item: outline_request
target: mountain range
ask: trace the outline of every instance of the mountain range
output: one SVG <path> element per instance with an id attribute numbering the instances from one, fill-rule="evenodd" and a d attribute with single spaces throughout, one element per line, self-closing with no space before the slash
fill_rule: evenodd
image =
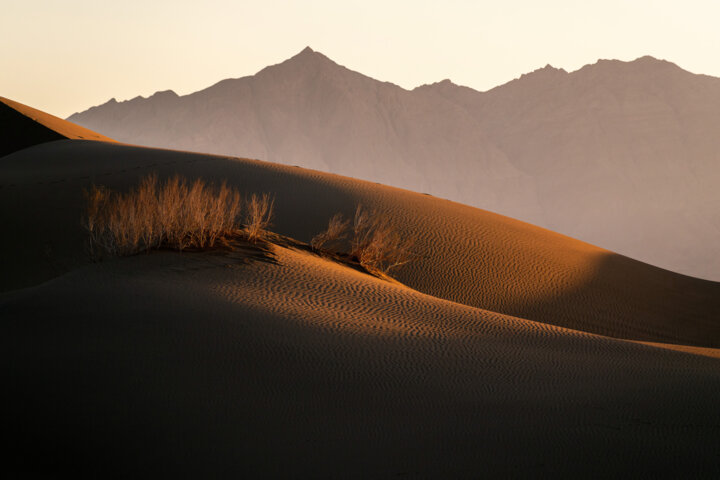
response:
<path id="1" fill-rule="evenodd" d="M 71 121 L 119 141 L 148 146 L 254 158 L 315 169 L 388 184 L 468 204 L 532 223 L 668 269 L 698 277 L 720 280 L 720 195 L 716 187 L 720 180 L 720 79 L 691 73 L 667 61 L 645 57 L 629 62 L 602 60 L 573 72 L 547 66 L 483 93 L 447 80 L 409 90 L 353 72 L 308 47 L 287 61 L 266 68 L 252 76 L 224 80 L 206 89 L 182 97 L 170 90 L 121 102 L 113 100 L 68 117 Z"/>

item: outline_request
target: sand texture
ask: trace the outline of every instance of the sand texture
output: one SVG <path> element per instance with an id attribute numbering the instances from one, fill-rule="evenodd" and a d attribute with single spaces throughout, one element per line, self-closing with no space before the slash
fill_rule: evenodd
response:
<path id="1" fill-rule="evenodd" d="M 3 435 L 12 440 L 6 465 L 11 472 L 138 476 L 349 478 L 448 478 L 568 476 L 580 477 L 617 476 L 714 477 L 720 475 L 720 362 L 720 284 L 670 272 L 520 221 L 434 197 L 334 175 L 258 161 L 80 140 L 59 140 L 33 146 L 3 157 L 0 166 L 0 217 L 9 234 L 0 236 L 0 356 L 4 386 Z M 349 215 L 359 203 L 383 212 L 403 234 L 417 239 L 418 260 L 395 271 L 399 283 L 382 280 L 304 251 L 275 245 L 269 252 L 152 253 L 90 264 L 83 250 L 82 190 L 94 183 L 125 191 L 150 172 L 227 182 L 247 193 L 271 192 L 275 197 L 274 231 L 307 242 L 337 211 Z"/>
<path id="2" fill-rule="evenodd" d="M 510 218 L 425 195 L 333 175 L 257 161 L 84 141 L 60 141 L 33 147 L 4 158 L 0 192 L 5 224 L 18 234 L 0 238 L 0 257 L 14 274 L 3 276 L 3 290 L 32 285 L 87 263 L 80 220 L 83 212 L 83 190 L 94 182 L 116 189 L 128 189 L 147 173 L 158 172 L 162 177 L 178 172 L 189 178 L 199 177 L 218 183 L 224 179 L 244 192 L 270 192 L 275 195 L 276 210 L 275 231 L 305 242 L 324 228 L 329 218 L 338 211 L 350 216 L 358 203 L 385 213 L 403 233 L 417 240 L 415 250 L 419 259 L 396 272 L 397 278 L 409 287 L 434 296 L 475 307 L 570 328 L 622 338 L 720 348 L 720 284 L 666 271 Z"/>
<path id="3" fill-rule="evenodd" d="M 388 478 L 402 475 L 420 478 L 502 476 L 717 475 L 720 383 L 718 360 L 563 329 L 449 302 L 374 278 L 305 253 L 277 248 L 271 262 L 208 254 L 155 254 L 85 267 L 0 301 L 2 367 L 10 373 L 8 402 L 13 413 L 3 432 L 14 437 L 13 461 L 26 469 L 96 473 L 111 471 L 119 476 L 162 475 Z"/>

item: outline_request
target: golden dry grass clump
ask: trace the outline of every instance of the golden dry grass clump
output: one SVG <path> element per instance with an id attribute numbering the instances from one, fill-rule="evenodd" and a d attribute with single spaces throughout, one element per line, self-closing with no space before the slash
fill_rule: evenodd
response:
<path id="1" fill-rule="evenodd" d="M 411 248 L 413 243 L 411 239 L 403 236 L 392 227 L 387 217 L 381 215 L 376 211 L 365 210 L 362 205 L 358 205 L 356 211 L 353 224 L 353 238 L 351 244 L 350 255 L 356 257 L 361 265 L 387 272 L 391 269 L 407 263 L 413 259 Z"/>
<path id="2" fill-rule="evenodd" d="M 339 244 L 347 235 L 347 229 L 349 225 L 349 221 L 343 219 L 343 215 L 340 213 L 336 213 L 329 221 L 327 229 L 312 238 L 310 244 L 313 249 L 318 250 L 327 250 L 334 247 L 339 248 Z"/>
<path id="3" fill-rule="evenodd" d="M 379 212 L 365 209 L 362 205 L 358 204 L 353 221 L 349 255 L 355 259 L 366 268 L 387 273 L 391 269 L 404 264 L 412 260 L 414 256 L 411 251 L 413 240 L 401 236 L 399 232 L 394 229 L 386 217 L 382 216 Z M 330 219 L 327 229 L 314 237 L 311 241 L 311 246 L 317 250 L 326 249 L 331 246 L 335 246 L 345 238 L 350 222 L 343 219 L 342 214 L 337 214 Z"/>
<path id="4" fill-rule="evenodd" d="M 124 256 L 161 248 L 177 250 L 211 248 L 231 238 L 241 239 L 255 243 L 265 238 L 272 221 L 274 202 L 269 194 L 251 195 L 245 202 L 244 224 L 240 222 L 242 201 L 239 192 L 223 183 L 218 188 L 199 179 L 191 183 L 177 175 L 161 183 L 155 174 L 142 179 L 137 187 L 125 193 L 112 191 L 103 187 L 93 186 L 87 193 L 87 211 L 82 223 L 89 234 L 89 251 L 94 259 L 106 254 Z M 411 260 L 411 242 L 393 229 L 387 219 L 376 211 L 368 210 L 358 205 L 352 225 L 338 213 L 330 219 L 327 229 L 314 237 L 310 244 L 314 251 L 339 252 L 343 250 L 342 241 L 350 230 L 352 235 L 346 255 L 369 270 L 386 272 Z"/>
<path id="5" fill-rule="evenodd" d="M 191 183 L 177 175 L 159 183 L 156 174 L 143 178 L 138 187 L 126 193 L 114 192 L 102 187 L 93 186 L 87 193 L 87 214 L 84 220 L 84 225 L 90 235 L 90 253 L 95 258 L 103 252 L 113 255 L 130 255 L 153 249 L 164 248 L 183 250 L 189 248 L 205 249 L 215 246 L 220 239 L 239 233 L 242 227 L 239 221 L 241 212 L 241 197 L 237 191 L 223 183 L 217 188 L 198 179 Z M 251 226 L 247 236 L 256 239 L 261 236 L 263 228 L 268 225 L 272 214 L 272 203 L 266 195 L 259 197 L 253 195 L 248 203 L 252 208 L 247 218 Z M 254 218 L 252 212 L 260 212 L 260 218 Z"/>
<path id="6" fill-rule="evenodd" d="M 274 206 L 274 200 L 266 193 L 259 195 L 254 194 L 250 196 L 246 203 L 247 212 L 245 218 L 244 232 L 250 242 L 255 242 L 263 238 L 264 234 L 272 224 L 272 217 Z"/>

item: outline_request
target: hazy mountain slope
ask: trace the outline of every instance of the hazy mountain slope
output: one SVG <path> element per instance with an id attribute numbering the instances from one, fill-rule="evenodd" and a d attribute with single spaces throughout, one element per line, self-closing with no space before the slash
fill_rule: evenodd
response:
<path id="1" fill-rule="evenodd" d="M 720 242 L 720 195 L 717 188 L 720 176 L 720 79 L 689 73 L 668 62 L 644 57 L 633 62 L 601 61 L 572 73 L 547 67 L 483 94 L 471 96 L 461 87 L 441 84 L 425 87 L 467 108 L 499 149 L 503 151 L 515 166 L 535 179 L 537 194 L 547 227 L 666 267 L 703 276 L 720 278 L 720 267 L 717 246 Z"/>
<path id="2" fill-rule="evenodd" d="M 0 157 L 33 145 L 61 139 L 82 139 L 112 141 L 108 138 L 84 128 L 12 100 L 0 96 Z"/>
<path id="3" fill-rule="evenodd" d="M 720 178 L 720 80 L 683 71 L 673 64 L 645 57 L 632 62 L 602 61 L 571 73 L 548 66 L 487 92 L 480 92 L 445 81 L 410 91 L 363 76 L 338 65 L 308 48 L 286 62 L 266 68 L 254 76 L 225 80 L 200 92 L 180 97 L 169 91 L 120 103 L 113 101 L 69 117 L 73 121 L 130 143 L 253 157 L 328 171 L 390 184 L 459 201 L 534 223 L 664 267 L 696 276 L 720 279 L 720 201 L 715 186 Z"/>
<path id="4" fill-rule="evenodd" d="M 266 68 L 254 76 L 222 81 L 207 89 L 181 98 L 171 92 L 160 92 L 146 99 L 140 97 L 126 102 L 112 102 L 69 117 L 72 121 L 95 125 L 105 132 L 114 132 L 119 140 L 136 144 L 240 156 L 317 169 L 380 182 L 469 203 L 480 203 L 485 208 L 511 214 L 541 215 L 529 206 L 536 203 L 531 180 L 515 168 L 482 134 L 472 116 L 461 107 L 438 96 L 413 93 L 392 84 L 380 82 L 340 66 L 323 55 L 308 48 L 286 62 Z"/>

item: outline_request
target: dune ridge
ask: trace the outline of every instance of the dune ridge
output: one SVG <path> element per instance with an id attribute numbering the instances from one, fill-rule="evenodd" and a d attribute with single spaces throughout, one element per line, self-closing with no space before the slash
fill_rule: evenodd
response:
<path id="1" fill-rule="evenodd" d="M 0 122 L 3 132 L 0 138 L 0 157 L 33 145 L 61 139 L 83 139 L 110 142 L 113 140 L 90 130 L 15 101 L 0 96 Z"/>
<path id="2" fill-rule="evenodd" d="M 82 248 L 85 236 L 79 224 L 83 206 L 82 190 L 95 181 L 117 190 L 127 189 L 148 173 L 156 172 L 162 177 L 178 173 L 190 179 L 200 178 L 217 183 L 224 181 L 246 193 L 273 192 L 276 196 L 276 232 L 306 242 L 326 226 L 327 219 L 339 211 L 350 217 L 358 203 L 385 213 L 399 231 L 416 239 L 418 260 L 398 269 L 396 276 L 403 283 L 423 293 L 496 312 L 574 329 L 627 339 L 715 347 L 720 346 L 720 305 L 719 284 L 669 272 L 513 219 L 433 197 L 334 175 L 258 161 L 84 141 L 63 141 L 33 147 L 5 158 L 2 183 L 16 186 L 0 189 L 4 206 L 19 202 L 29 206 L 39 221 L 29 226 L 23 214 L 11 210 L 5 213 L 9 226 L 24 234 L 0 240 L 3 260 L 17 275 L 4 277 L 4 290 L 33 284 L 88 262 Z M 54 211 L 44 210 L 44 204 L 58 205 Z"/>

